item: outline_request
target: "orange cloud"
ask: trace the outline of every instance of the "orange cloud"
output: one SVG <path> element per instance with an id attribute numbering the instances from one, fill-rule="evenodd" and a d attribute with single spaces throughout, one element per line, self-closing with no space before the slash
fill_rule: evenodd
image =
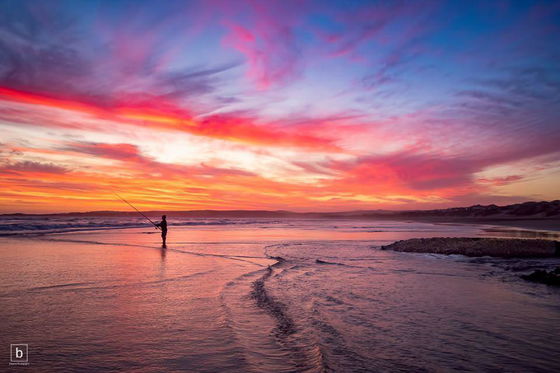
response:
<path id="1" fill-rule="evenodd" d="M 258 145 L 304 148 L 317 151 L 334 152 L 342 151 L 333 140 L 299 132 L 295 129 L 285 129 L 275 125 L 266 125 L 257 124 L 253 118 L 232 115 L 217 115 L 205 117 L 201 119 L 187 111 L 161 99 L 145 97 L 134 97 L 130 99 L 136 102 L 126 102 L 122 99 L 115 102 L 108 108 L 80 102 L 61 99 L 0 87 L 0 98 L 4 100 L 84 113 L 102 119 L 108 118 L 130 124 L 157 129 L 182 131 L 196 135 L 243 143 Z M 57 121 L 50 124 L 57 126 L 64 126 Z M 37 123 L 38 126 L 46 123 Z"/>

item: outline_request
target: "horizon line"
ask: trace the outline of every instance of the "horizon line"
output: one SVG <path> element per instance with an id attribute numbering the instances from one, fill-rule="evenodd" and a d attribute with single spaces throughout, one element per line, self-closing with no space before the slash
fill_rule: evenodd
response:
<path id="1" fill-rule="evenodd" d="M 429 209 L 405 209 L 401 210 L 387 209 L 366 209 L 348 210 L 326 211 L 307 211 L 277 210 L 255 209 L 231 209 L 227 210 L 213 209 L 181 210 L 143 210 L 144 213 L 184 213 L 207 212 L 260 212 L 279 213 L 302 214 L 327 214 L 348 213 L 371 212 L 390 212 L 399 213 L 417 211 L 438 211 L 476 207 L 476 206 L 485 207 L 495 206 L 500 208 L 530 203 L 549 203 L 560 202 L 560 199 L 548 201 L 543 200 L 539 201 L 529 201 L 505 205 L 490 204 L 486 205 L 477 204 L 468 206 L 458 206 L 445 208 Z M 133 213 L 136 211 L 128 210 L 95 210 L 91 211 L 78 211 L 62 212 L 40 213 L 23 213 L 19 212 L 7 213 L 0 213 L 0 216 L 13 215 L 25 215 L 30 216 L 34 215 L 38 216 L 47 215 L 91 214 L 98 213 Z"/>

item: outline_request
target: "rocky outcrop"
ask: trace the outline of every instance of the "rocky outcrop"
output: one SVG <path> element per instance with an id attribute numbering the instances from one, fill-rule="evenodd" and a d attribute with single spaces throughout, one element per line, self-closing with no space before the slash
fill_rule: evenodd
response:
<path id="1" fill-rule="evenodd" d="M 399 241 L 380 248 L 384 250 L 391 250 L 405 252 L 448 254 L 459 254 L 472 257 L 481 256 L 490 256 L 507 258 L 520 257 L 547 257 L 560 256 L 560 242 L 547 240 L 491 238 L 453 238 L 440 237 L 436 238 L 422 238 Z"/>

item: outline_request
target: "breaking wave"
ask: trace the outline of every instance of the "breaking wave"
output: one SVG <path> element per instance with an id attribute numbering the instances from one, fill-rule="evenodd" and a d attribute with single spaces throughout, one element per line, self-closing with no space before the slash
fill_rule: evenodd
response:
<path id="1" fill-rule="evenodd" d="M 128 228 L 143 228 L 152 227 L 150 223 L 146 222 L 143 218 L 115 217 L 82 217 L 78 218 L 34 216 L 27 217 L 11 217 L 0 217 L 0 236 L 22 235 L 23 234 L 30 235 L 60 233 L 99 230 L 123 229 Z M 238 225 L 275 224 L 279 222 L 271 220 L 229 219 L 187 219 L 175 218 L 173 222 L 168 225 L 173 226 L 215 226 Z"/>

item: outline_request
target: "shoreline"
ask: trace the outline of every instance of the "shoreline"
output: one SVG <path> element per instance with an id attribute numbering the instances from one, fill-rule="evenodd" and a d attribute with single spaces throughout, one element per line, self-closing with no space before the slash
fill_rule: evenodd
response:
<path id="1" fill-rule="evenodd" d="M 423 218 L 406 219 L 419 222 L 427 222 L 437 224 L 470 224 L 494 226 L 499 226 L 515 228 L 520 228 L 535 231 L 545 231 L 560 232 L 560 218 L 533 218 L 529 219 L 525 218 L 473 218 L 449 217 L 445 218 L 435 217 L 427 217 Z"/>

